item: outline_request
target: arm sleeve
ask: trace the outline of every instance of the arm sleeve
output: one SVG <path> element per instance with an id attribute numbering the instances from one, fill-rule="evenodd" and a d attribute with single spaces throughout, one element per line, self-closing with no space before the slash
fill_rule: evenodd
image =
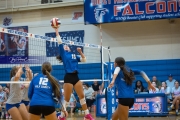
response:
<path id="1" fill-rule="evenodd" d="M 119 74 L 120 70 L 121 70 L 120 67 L 116 67 L 114 71 L 114 74 Z"/>
<path id="2" fill-rule="evenodd" d="M 76 54 L 76 58 L 78 62 L 81 62 L 81 58 L 77 55 Z"/>
<path id="3" fill-rule="evenodd" d="M 141 70 L 136 69 L 132 69 L 132 71 L 133 71 L 135 75 L 141 75 Z"/>
<path id="4" fill-rule="evenodd" d="M 63 45 L 64 44 L 59 44 L 59 51 L 60 55 L 62 58 L 63 59 L 65 51 Z"/>
<path id="5" fill-rule="evenodd" d="M 28 95 L 28 97 L 31 101 L 32 95 L 33 97 L 34 88 L 33 84 L 33 80 L 32 80 L 29 86 Z"/>

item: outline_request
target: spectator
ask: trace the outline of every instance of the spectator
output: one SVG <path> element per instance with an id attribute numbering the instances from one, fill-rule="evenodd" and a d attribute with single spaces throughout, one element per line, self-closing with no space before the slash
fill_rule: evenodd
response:
<path id="1" fill-rule="evenodd" d="M 9 96 L 9 88 L 8 87 L 4 87 L 3 90 L 6 94 L 6 97 L 8 100 Z M 12 118 L 10 114 L 7 114 L 9 113 L 5 110 L 7 109 L 3 109 L 5 114 L 4 118 L 5 118 L 9 119 L 7 118 L 11 119 Z M 6 86 L 9 85 L 8 83 Z"/>
<path id="2" fill-rule="evenodd" d="M 154 93 L 159 93 L 159 89 L 156 87 L 156 83 L 154 82 L 152 82 L 152 86 L 153 86 L 157 89 L 155 90 L 157 91 L 153 92 L 151 88 L 149 91 L 149 93 Z"/>
<path id="3" fill-rule="evenodd" d="M 87 106 L 90 112 L 91 108 L 91 107 L 95 100 L 95 96 L 94 91 L 91 87 L 90 88 L 88 84 L 84 83 L 83 85 L 84 89 L 84 92 L 86 100 Z"/>
<path id="4" fill-rule="evenodd" d="M 98 84 L 98 81 L 94 81 L 92 85 L 92 87 L 95 93 L 95 95 L 97 95 L 100 89 L 100 84 Z"/>
<path id="5" fill-rule="evenodd" d="M 157 77 L 155 76 L 153 76 L 152 81 L 153 82 L 157 83 L 156 84 L 156 87 L 160 89 L 161 89 L 161 83 L 158 79 L 157 81 Z"/>
<path id="6" fill-rule="evenodd" d="M 2 120 L 3 119 L 5 114 L 5 103 L 7 100 L 6 94 L 3 90 L 2 86 L 0 84 L 0 102 L 1 116 Z"/>
<path id="7" fill-rule="evenodd" d="M 146 92 L 146 90 L 143 85 L 142 82 L 143 81 L 137 80 L 135 86 L 135 93 L 144 92 Z"/>
<path id="8" fill-rule="evenodd" d="M 176 115 L 180 114 L 178 113 L 179 111 L 177 110 L 179 110 L 180 96 L 180 91 L 179 82 L 177 81 L 175 81 L 175 87 L 172 88 L 172 94 L 173 102 L 171 106 L 170 107 L 169 109 L 168 107 L 168 111 L 172 110 L 172 109 L 174 106 L 175 104 L 176 111 Z"/>
<path id="9" fill-rule="evenodd" d="M 169 86 L 172 91 L 172 87 L 173 88 L 175 84 L 174 84 L 176 80 L 174 79 L 173 78 L 172 74 L 170 74 L 169 77 L 168 81 L 167 79 L 166 81 L 168 88 Z"/>
<path id="10" fill-rule="evenodd" d="M 171 100 L 172 102 L 172 99 L 170 87 L 168 87 L 166 82 L 162 82 L 162 86 L 160 90 L 160 93 L 165 93 L 166 94 L 168 103 L 170 103 Z"/>

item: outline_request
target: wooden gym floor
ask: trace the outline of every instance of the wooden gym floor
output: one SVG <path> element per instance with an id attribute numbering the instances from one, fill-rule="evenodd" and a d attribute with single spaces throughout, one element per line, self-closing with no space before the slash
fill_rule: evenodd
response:
<path id="1" fill-rule="evenodd" d="M 165 117 L 131 117 L 127 120 L 180 120 L 180 116 L 175 116 L 174 112 L 172 113 L 170 113 L 169 116 Z M 77 115 L 79 114 L 71 115 L 69 113 L 69 116 L 67 120 L 83 120 L 83 115 Z M 106 118 L 101 117 L 94 117 L 95 115 L 92 113 L 93 117 L 95 118 L 95 120 L 106 120 Z M 1 120 L 13 120 L 11 119 L 0 119 Z M 40 120 L 44 120 L 46 119 L 42 119 Z"/>

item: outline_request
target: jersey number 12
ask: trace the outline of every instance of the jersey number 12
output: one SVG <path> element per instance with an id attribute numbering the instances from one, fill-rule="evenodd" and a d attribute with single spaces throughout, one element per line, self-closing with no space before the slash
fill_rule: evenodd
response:
<path id="1" fill-rule="evenodd" d="M 39 85 L 47 85 L 48 82 L 48 78 L 40 78 Z"/>

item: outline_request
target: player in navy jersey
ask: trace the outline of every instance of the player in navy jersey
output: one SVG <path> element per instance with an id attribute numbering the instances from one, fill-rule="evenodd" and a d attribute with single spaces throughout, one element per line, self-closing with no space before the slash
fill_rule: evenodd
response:
<path id="1" fill-rule="evenodd" d="M 142 76 L 146 81 L 148 84 L 150 90 L 151 88 L 154 92 L 156 90 L 151 84 L 150 80 L 146 74 L 142 71 L 138 70 L 132 70 L 126 66 L 125 67 L 125 62 L 124 58 L 120 57 L 117 57 L 115 60 L 114 65 L 115 69 L 112 81 L 109 86 L 110 88 L 114 86 L 114 84 L 115 84 L 118 90 L 118 100 L 119 104 L 118 107 L 112 116 L 112 120 L 128 120 L 128 117 L 129 109 L 133 106 L 134 102 L 134 93 L 132 83 L 134 79 L 135 79 L 134 74 L 138 74 L 142 75 Z"/>
<path id="2" fill-rule="evenodd" d="M 89 112 L 88 108 L 87 107 L 85 97 L 84 95 L 82 82 L 79 80 L 78 73 L 78 62 L 85 62 L 86 60 L 86 58 L 84 54 L 82 53 L 81 48 L 77 48 L 77 50 L 79 53 L 81 57 L 78 56 L 71 52 L 70 48 L 66 45 L 63 45 L 62 42 L 61 38 L 58 31 L 58 28 L 54 28 L 56 33 L 57 40 L 59 45 L 59 48 L 60 56 L 57 57 L 58 60 L 63 62 L 64 68 L 66 73 L 64 77 L 64 87 L 63 85 L 64 91 L 64 104 L 65 112 L 66 110 L 66 108 L 69 103 L 69 102 L 71 95 L 73 87 L 74 89 L 78 95 L 80 100 L 80 105 L 81 103 L 82 108 L 85 112 L 85 116 L 84 119 L 94 120 Z M 61 117 L 60 115 L 60 120 L 64 120 L 66 115 L 67 115 L 67 112 L 66 111 L 65 114 L 62 113 Z"/>
<path id="3" fill-rule="evenodd" d="M 42 73 L 34 77 L 29 86 L 28 96 L 30 100 L 29 111 L 30 115 L 29 116 L 29 120 L 40 120 L 42 114 L 44 115 L 46 120 L 57 120 L 57 118 L 55 110 L 55 105 L 54 96 L 60 99 L 61 95 L 59 91 L 60 91 L 60 87 L 59 82 L 49 73 L 52 71 L 52 67 L 50 63 L 48 62 L 44 62 L 42 65 Z"/>

